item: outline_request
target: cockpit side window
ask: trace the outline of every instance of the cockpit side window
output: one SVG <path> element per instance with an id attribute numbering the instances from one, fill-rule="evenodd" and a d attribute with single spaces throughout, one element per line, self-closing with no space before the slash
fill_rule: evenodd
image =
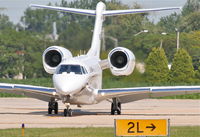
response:
<path id="1" fill-rule="evenodd" d="M 73 73 L 81 75 L 82 74 L 87 74 L 87 73 L 86 69 L 82 66 L 78 65 L 62 65 L 58 68 L 57 73 L 57 74 L 68 73 Z"/>
<path id="2" fill-rule="evenodd" d="M 81 67 L 83 74 L 87 74 L 88 73 L 86 69 L 86 67 L 85 69 L 82 65 Z"/>

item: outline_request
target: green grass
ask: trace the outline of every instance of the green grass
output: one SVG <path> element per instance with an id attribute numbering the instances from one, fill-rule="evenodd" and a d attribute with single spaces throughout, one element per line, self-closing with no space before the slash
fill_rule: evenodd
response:
<path id="1" fill-rule="evenodd" d="M 29 128 L 25 129 L 25 137 L 113 137 L 114 135 L 114 129 L 112 128 L 91 128 L 87 127 L 89 128 Z M 169 137 L 200 137 L 200 126 L 194 126 L 188 127 L 171 127 L 171 133 L 170 131 L 171 136 Z M 21 137 L 22 132 L 21 129 L 1 129 L 0 132 L 0 136 L 3 137 Z"/>
<path id="2" fill-rule="evenodd" d="M 172 96 L 160 97 L 156 99 L 200 99 L 200 93 L 195 93 L 195 94 L 181 95 Z"/>
<path id="3" fill-rule="evenodd" d="M 26 97 L 22 95 L 18 95 L 11 93 L 0 93 L 0 97 L 5 97 L 3 98 L 10 97 L 8 98 L 12 97 L 16 97 L 18 98 L 22 97 Z"/>

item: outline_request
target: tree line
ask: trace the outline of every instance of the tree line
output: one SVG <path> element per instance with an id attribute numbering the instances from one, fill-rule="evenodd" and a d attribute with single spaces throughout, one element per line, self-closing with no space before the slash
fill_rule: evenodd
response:
<path id="1" fill-rule="evenodd" d="M 167 58 L 163 49 L 161 48 L 153 48 L 152 52 L 151 52 L 146 60 L 146 71 L 144 75 L 146 76 L 146 81 L 153 84 L 155 83 L 157 84 L 170 83 L 170 85 L 177 84 L 191 83 L 196 83 L 200 82 L 199 76 L 200 72 L 200 66 L 198 70 L 194 70 L 194 68 L 192 64 L 192 59 L 191 57 L 185 49 L 178 49 L 174 56 L 171 66 L 167 65 L 169 64 Z"/>
<path id="2" fill-rule="evenodd" d="M 94 17 L 83 16 L 59 12 L 43 9 L 37 9 L 27 8 L 22 17 L 20 23 L 14 24 L 9 20 L 8 16 L 0 14 L 0 50 L 1 54 L 0 61 L 0 77 L 8 78 L 12 78 L 21 73 L 23 74 L 23 78 L 30 78 L 49 77 L 49 75 L 44 72 L 42 64 L 42 53 L 48 46 L 55 45 L 62 46 L 73 51 L 75 56 L 81 49 L 87 51 L 90 46 L 94 21 Z M 138 14 L 114 17 L 108 17 L 106 20 L 104 25 L 105 35 L 115 37 L 118 41 L 118 46 L 126 47 L 132 50 L 139 61 L 148 63 L 144 60 L 147 60 L 154 50 L 151 49 L 160 47 L 160 42 L 162 38 L 163 43 L 162 47 L 166 54 L 166 59 L 168 64 L 174 62 L 176 51 L 176 35 L 175 28 L 177 28 L 180 33 L 180 46 L 187 51 L 192 58 L 193 67 L 198 71 L 200 65 L 199 61 L 200 45 L 200 32 L 199 28 L 200 20 L 200 4 L 199 0 L 188 0 L 180 14 L 174 13 L 166 17 L 162 17 L 158 23 L 153 22 L 148 18 L 148 14 Z M 89 9 L 95 9 L 96 5 L 100 0 L 76 0 L 69 2 L 62 0 L 61 3 L 56 3 L 55 6 Z M 110 1 L 102 1 L 106 3 L 107 9 L 119 9 L 142 8 L 139 4 L 134 4 L 131 6 L 122 4 L 119 0 L 112 0 Z M 55 41 L 48 37 L 52 32 L 52 26 L 53 22 L 57 22 L 57 28 L 59 36 L 58 40 Z M 114 47 L 113 41 L 106 37 L 106 51 L 101 53 L 104 54 Z M 137 36 L 134 35 L 145 29 L 149 30 L 149 33 L 143 33 Z M 161 78 L 166 76 L 169 81 L 171 73 L 170 75 L 166 70 L 167 74 L 161 76 Z M 199 77 L 200 73 L 195 73 L 191 75 Z M 168 35 L 163 36 L 160 34 L 165 31 Z M 150 77 L 149 74 L 144 74 L 144 77 Z M 161 71 L 165 71 L 165 69 L 160 68 Z M 146 72 L 148 72 L 148 65 L 147 65 Z M 160 76 L 162 72 L 158 72 Z M 53 5 L 50 2 L 49 5 Z"/>

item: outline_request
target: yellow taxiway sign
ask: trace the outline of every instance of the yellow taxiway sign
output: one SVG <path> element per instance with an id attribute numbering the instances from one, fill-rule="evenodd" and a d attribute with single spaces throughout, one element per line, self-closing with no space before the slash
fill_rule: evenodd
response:
<path id="1" fill-rule="evenodd" d="M 115 135 L 118 136 L 167 136 L 168 134 L 168 120 L 164 119 L 116 119 L 115 122 Z"/>

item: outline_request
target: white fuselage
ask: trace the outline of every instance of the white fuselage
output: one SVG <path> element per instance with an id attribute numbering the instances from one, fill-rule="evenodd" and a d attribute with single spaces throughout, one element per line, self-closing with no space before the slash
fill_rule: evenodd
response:
<path id="1" fill-rule="evenodd" d="M 56 89 L 57 93 L 60 97 L 64 103 L 79 104 L 91 104 L 98 103 L 95 99 L 95 98 L 97 94 L 95 89 L 101 89 L 102 83 L 102 72 L 101 68 L 99 64 L 99 59 L 94 57 L 91 57 L 87 55 L 83 55 L 78 57 L 77 57 L 66 60 L 61 63 L 53 76 L 53 80 L 54 86 Z M 65 72 L 59 73 L 58 70 L 59 72 L 61 66 L 68 66 L 66 65 L 70 66 L 79 65 L 85 69 L 86 70 L 84 74 L 80 74 L 80 73 L 77 74 L 73 72 Z"/>
<path id="2" fill-rule="evenodd" d="M 83 66 L 86 69 L 87 73 L 82 75 L 73 73 L 65 73 L 59 74 L 55 73 L 53 76 L 53 82 L 58 94 L 64 103 L 79 104 L 90 104 L 99 103 L 94 99 L 97 94 L 95 89 L 101 89 L 102 87 L 102 70 L 99 63 L 100 59 L 100 57 L 99 59 L 100 54 L 102 27 L 104 19 L 103 12 L 106 8 L 105 4 L 101 2 L 100 1 L 97 5 L 96 10 L 96 17 L 93 36 L 90 50 L 88 51 L 87 55 L 84 55 L 72 58 L 62 61 L 62 62 L 58 67 L 62 65 L 73 65 L 71 64 Z"/>

